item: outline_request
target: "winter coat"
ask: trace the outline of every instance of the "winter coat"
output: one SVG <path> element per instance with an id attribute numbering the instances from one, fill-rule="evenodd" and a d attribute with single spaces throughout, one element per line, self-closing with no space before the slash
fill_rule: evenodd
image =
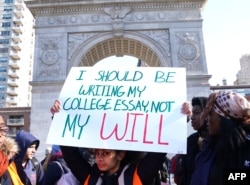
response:
<path id="1" fill-rule="evenodd" d="M 225 176 L 223 175 L 233 170 L 237 170 L 238 171 L 246 169 L 250 169 L 250 129 L 245 127 L 245 125 L 242 125 L 237 122 L 233 122 L 230 120 L 222 117 L 223 121 L 223 129 L 221 129 L 221 133 L 215 136 L 211 136 L 205 140 L 203 149 L 197 156 L 195 160 L 195 167 L 191 182 L 191 185 L 223 185 L 223 183 Z"/>
<path id="2" fill-rule="evenodd" d="M 195 160 L 195 168 L 190 185 L 223 185 L 224 175 L 225 168 L 226 169 L 230 169 L 235 166 L 232 162 L 234 159 L 235 155 L 229 146 L 229 143 L 224 142 L 226 143 L 221 144 L 220 138 L 216 137 L 211 137 L 213 138 L 206 139 L 204 143 L 204 147 L 200 153 L 197 156 Z"/>
<path id="3" fill-rule="evenodd" d="M 0 180 L 0 184 L 3 185 L 14 185 L 12 182 L 9 172 L 8 173 L 7 169 L 1 177 Z"/>
<path id="4" fill-rule="evenodd" d="M 232 162 L 230 163 L 232 163 L 234 168 L 243 169 L 245 169 L 250 170 L 250 131 L 248 134 L 245 142 L 242 146 L 242 147 L 236 149 L 233 154 L 234 154 L 234 158 Z"/>

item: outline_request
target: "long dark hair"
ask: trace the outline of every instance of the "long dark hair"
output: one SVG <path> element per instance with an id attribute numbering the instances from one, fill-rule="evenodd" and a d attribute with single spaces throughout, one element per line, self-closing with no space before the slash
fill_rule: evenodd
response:
<path id="1" fill-rule="evenodd" d="M 232 149 L 236 149 L 240 147 L 245 143 L 247 135 L 246 132 L 244 128 L 244 124 L 236 120 L 230 119 L 220 116 L 221 118 L 220 130 L 219 134 L 225 139 L 229 142 L 231 150 Z"/>
<path id="2" fill-rule="evenodd" d="M 243 123 L 240 123 L 234 120 L 230 119 L 220 116 L 221 117 L 220 128 L 219 134 L 215 136 L 211 139 L 213 140 L 215 145 L 217 145 L 217 154 L 215 159 L 217 164 L 221 166 L 223 168 L 234 168 L 238 166 L 239 165 L 240 157 L 240 153 L 239 152 L 244 145 L 246 141 L 247 135 L 243 125 Z"/>

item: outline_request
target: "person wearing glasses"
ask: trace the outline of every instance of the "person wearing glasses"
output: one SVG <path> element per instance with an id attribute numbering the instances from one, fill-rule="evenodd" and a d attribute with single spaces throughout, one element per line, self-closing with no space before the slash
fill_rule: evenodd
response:
<path id="1" fill-rule="evenodd" d="M 19 185 L 23 185 L 17 172 L 16 169 L 15 163 L 13 161 L 14 156 L 18 153 L 19 149 L 18 145 L 13 138 L 7 136 L 8 131 L 8 127 L 5 126 L 5 123 L 2 115 L 0 115 L 0 184 L 3 185 L 14 185 L 18 184 Z"/>
<path id="2" fill-rule="evenodd" d="M 148 185 L 152 185 L 154 180 L 163 164 L 166 154 L 164 153 L 157 153 L 151 152 L 145 153 L 133 151 L 118 150 L 108 149 L 94 149 L 95 162 L 92 166 L 85 158 L 83 158 L 77 147 L 65 146 L 60 146 L 65 160 L 72 172 L 81 184 L 86 185 Z M 60 111 L 60 103 L 57 99 L 54 104 L 50 110 L 53 116 L 55 113 Z M 139 156 L 139 154 L 143 154 L 143 156 Z"/>

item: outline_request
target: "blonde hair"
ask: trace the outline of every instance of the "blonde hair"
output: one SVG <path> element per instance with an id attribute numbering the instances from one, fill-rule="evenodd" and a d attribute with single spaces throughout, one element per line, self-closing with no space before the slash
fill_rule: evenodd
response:
<path id="1" fill-rule="evenodd" d="M 7 155 L 12 152 L 14 153 L 18 153 L 19 149 L 17 142 L 12 138 L 10 137 L 6 137 L 1 147 L 0 148 L 1 151 L 6 155 Z"/>

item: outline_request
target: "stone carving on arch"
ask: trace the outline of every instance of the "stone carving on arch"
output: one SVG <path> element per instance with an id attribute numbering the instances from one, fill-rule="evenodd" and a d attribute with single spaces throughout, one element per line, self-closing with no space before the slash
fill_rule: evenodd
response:
<path id="1" fill-rule="evenodd" d="M 71 61 L 73 55 L 75 54 L 76 50 L 78 50 L 80 46 L 81 45 L 87 40 L 98 34 L 99 33 L 78 33 L 74 34 L 69 34 L 68 39 L 68 60 Z"/>
<path id="2" fill-rule="evenodd" d="M 202 64 L 201 54 L 199 34 L 198 32 L 180 32 L 175 34 L 178 42 L 178 53 L 177 53 L 179 64 L 177 64 L 181 67 L 185 67 L 187 70 L 187 72 L 198 72 L 205 71 L 205 70 Z"/>
<path id="3" fill-rule="evenodd" d="M 140 33 L 144 34 L 150 37 L 155 41 L 156 41 L 158 45 L 160 45 L 164 50 L 164 54 L 165 52 L 169 61 L 170 59 L 171 54 L 170 39 L 169 30 L 167 29 L 164 29 L 160 30 L 154 30 L 144 31 L 140 31 Z"/>
<path id="4" fill-rule="evenodd" d="M 37 79 L 49 79 L 49 78 L 57 76 L 57 77 L 62 75 L 61 72 L 62 64 L 60 61 L 62 57 L 61 55 L 62 45 L 62 37 L 60 36 L 54 36 L 52 37 L 41 37 L 39 43 L 40 50 L 39 51 L 39 58 L 36 69 L 37 71 L 36 70 L 37 75 L 34 77 Z"/>
<path id="5" fill-rule="evenodd" d="M 119 56 L 128 55 L 136 57 L 142 60 L 150 66 L 154 67 L 172 67 L 172 64 L 170 56 L 170 44 L 165 38 L 165 41 L 159 42 L 159 39 L 163 39 L 156 36 L 158 34 L 151 32 L 144 32 L 146 31 L 138 32 L 133 32 L 127 31 L 123 33 L 123 37 L 116 38 L 110 31 L 109 33 L 93 34 L 84 33 L 78 34 L 69 34 L 68 39 L 69 48 L 68 53 L 68 72 L 72 66 L 93 66 L 97 62 L 102 59 L 114 55 Z M 118 48 L 108 53 L 103 51 L 105 47 L 105 44 L 110 44 L 112 41 Z M 123 44 L 131 44 L 129 47 L 134 44 L 137 49 L 139 48 L 140 52 L 136 52 L 135 53 L 133 49 L 129 51 L 119 47 L 124 47 Z M 166 35 L 163 37 L 169 38 L 168 31 L 165 31 Z M 73 37 L 78 38 L 77 41 L 74 41 Z M 101 55 L 97 57 L 93 57 L 93 55 Z M 144 55 L 139 55 L 141 51 Z M 103 46 L 100 45 L 103 44 Z"/>

